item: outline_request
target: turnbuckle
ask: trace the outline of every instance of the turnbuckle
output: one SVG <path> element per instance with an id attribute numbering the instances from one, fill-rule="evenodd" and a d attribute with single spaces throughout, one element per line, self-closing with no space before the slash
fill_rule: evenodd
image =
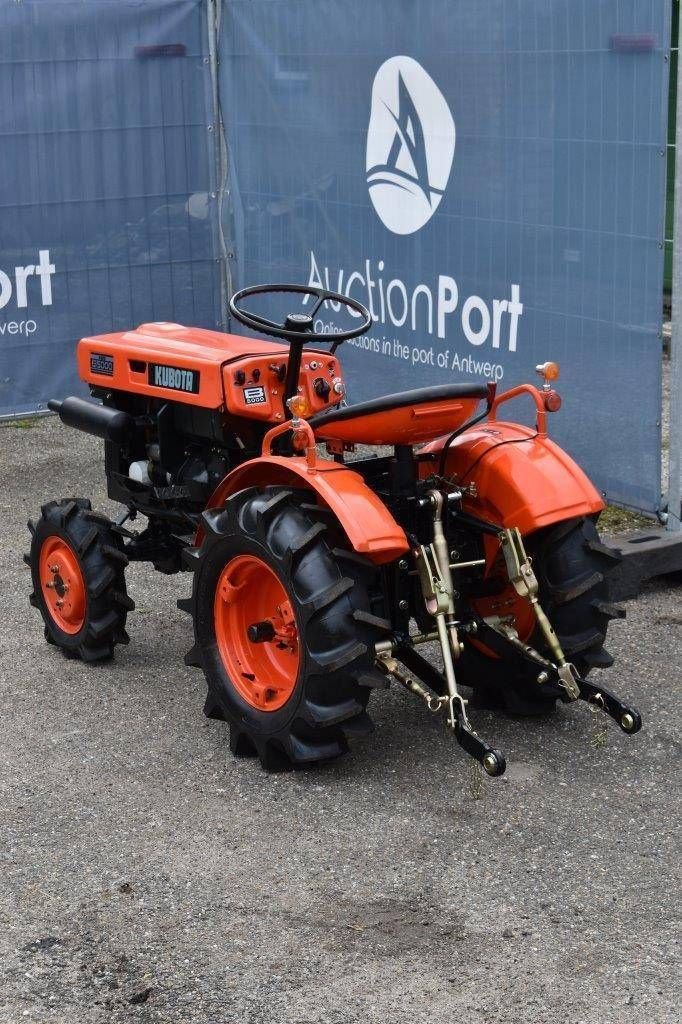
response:
<path id="1" fill-rule="evenodd" d="M 579 676 L 574 666 L 567 661 L 558 638 L 539 601 L 539 584 L 532 567 L 531 559 L 526 552 L 519 529 L 515 527 L 500 532 L 499 538 L 506 565 L 509 578 L 517 593 L 531 604 L 539 626 L 557 664 L 556 673 L 568 700 L 576 700 L 580 697 Z"/>

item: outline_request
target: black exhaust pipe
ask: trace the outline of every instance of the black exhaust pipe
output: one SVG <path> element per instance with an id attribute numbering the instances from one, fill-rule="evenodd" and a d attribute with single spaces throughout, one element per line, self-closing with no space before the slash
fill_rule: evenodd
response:
<path id="1" fill-rule="evenodd" d="M 128 413 L 93 403 L 72 395 L 63 401 L 51 400 L 47 403 L 50 410 L 57 413 L 64 424 L 110 441 L 122 442 L 134 431 L 135 420 Z"/>

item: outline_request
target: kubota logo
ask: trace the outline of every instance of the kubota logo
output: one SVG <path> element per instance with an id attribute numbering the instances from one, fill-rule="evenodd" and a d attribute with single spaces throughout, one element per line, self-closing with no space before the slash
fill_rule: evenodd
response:
<path id="1" fill-rule="evenodd" d="M 396 56 L 386 61 L 378 70 L 373 83 L 371 113 L 367 136 L 366 167 L 369 192 L 374 208 L 385 226 L 394 233 L 403 235 L 412 234 L 424 226 L 435 212 L 441 200 L 449 178 L 454 156 L 456 132 L 453 117 L 446 101 L 436 84 L 419 63 L 409 56 Z"/>

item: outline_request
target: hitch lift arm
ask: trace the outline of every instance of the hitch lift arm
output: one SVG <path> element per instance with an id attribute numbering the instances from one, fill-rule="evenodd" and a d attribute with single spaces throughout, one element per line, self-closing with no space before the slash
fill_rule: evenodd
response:
<path id="1" fill-rule="evenodd" d="M 542 686 L 552 682 L 558 683 L 561 688 L 559 695 L 565 703 L 573 700 L 562 685 L 557 666 L 521 641 L 505 620 L 474 617 L 472 623 L 477 638 L 488 647 L 510 663 L 531 662 L 540 669 L 538 676 L 538 685 Z M 633 735 L 641 729 L 642 721 L 640 713 L 633 707 L 622 700 L 605 687 L 583 678 L 576 671 L 575 680 L 579 692 L 577 698 L 599 708 L 615 721 L 626 734 Z"/>
<path id="2" fill-rule="evenodd" d="M 456 740 L 463 750 L 480 763 L 488 775 L 495 777 L 501 776 L 506 771 L 506 761 L 502 753 L 486 743 L 456 709 L 447 691 L 446 680 L 414 647 L 406 638 L 394 644 L 387 642 L 385 651 L 380 651 L 377 656 L 377 665 L 388 675 L 395 679 L 425 702 L 430 711 L 437 713 L 443 711 L 448 713 L 447 727 L 452 730 Z M 420 678 L 421 683 L 400 669 L 398 660 Z"/>

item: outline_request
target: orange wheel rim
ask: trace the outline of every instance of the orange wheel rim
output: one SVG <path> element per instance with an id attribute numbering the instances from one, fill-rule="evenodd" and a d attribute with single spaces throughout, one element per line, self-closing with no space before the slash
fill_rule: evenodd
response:
<path id="1" fill-rule="evenodd" d="M 511 585 L 504 592 L 494 597 L 484 597 L 470 598 L 469 601 L 475 613 L 483 619 L 493 616 L 508 617 L 513 619 L 514 626 L 521 640 L 525 643 L 529 642 L 534 631 L 536 620 L 531 604 L 525 599 L 518 595 Z M 495 659 L 501 657 L 473 636 L 470 642 L 485 654 Z"/>
<path id="2" fill-rule="evenodd" d="M 55 624 L 64 632 L 72 635 L 77 633 L 82 629 L 85 619 L 87 599 L 87 593 L 84 580 L 77 556 L 71 546 L 60 537 L 52 536 L 45 541 L 40 551 L 39 566 L 40 585 L 45 604 Z"/>
<path id="3" fill-rule="evenodd" d="M 532 606 L 529 601 L 519 595 L 506 577 L 507 581 L 498 594 L 471 598 L 469 602 L 477 615 L 484 619 L 493 616 L 508 617 L 514 621 L 514 627 L 524 644 L 530 641 L 536 625 L 536 619 Z M 498 577 L 503 581 L 507 575 L 497 539 L 485 537 L 484 541 L 486 557 L 491 564 L 490 579 Z M 486 655 L 499 660 L 499 655 L 490 649 L 477 639 L 472 638 L 471 643 Z"/>
<path id="4" fill-rule="evenodd" d="M 291 698 L 297 680 L 300 662 L 298 629 L 288 593 L 277 574 L 260 558 L 250 555 L 241 555 L 232 559 L 223 569 L 218 580 L 214 602 L 214 619 L 216 639 L 221 658 L 232 683 L 245 701 L 259 711 L 277 711 Z M 249 637 L 249 628 L 260 623 L 270 638 L 253 642 Z"/>

